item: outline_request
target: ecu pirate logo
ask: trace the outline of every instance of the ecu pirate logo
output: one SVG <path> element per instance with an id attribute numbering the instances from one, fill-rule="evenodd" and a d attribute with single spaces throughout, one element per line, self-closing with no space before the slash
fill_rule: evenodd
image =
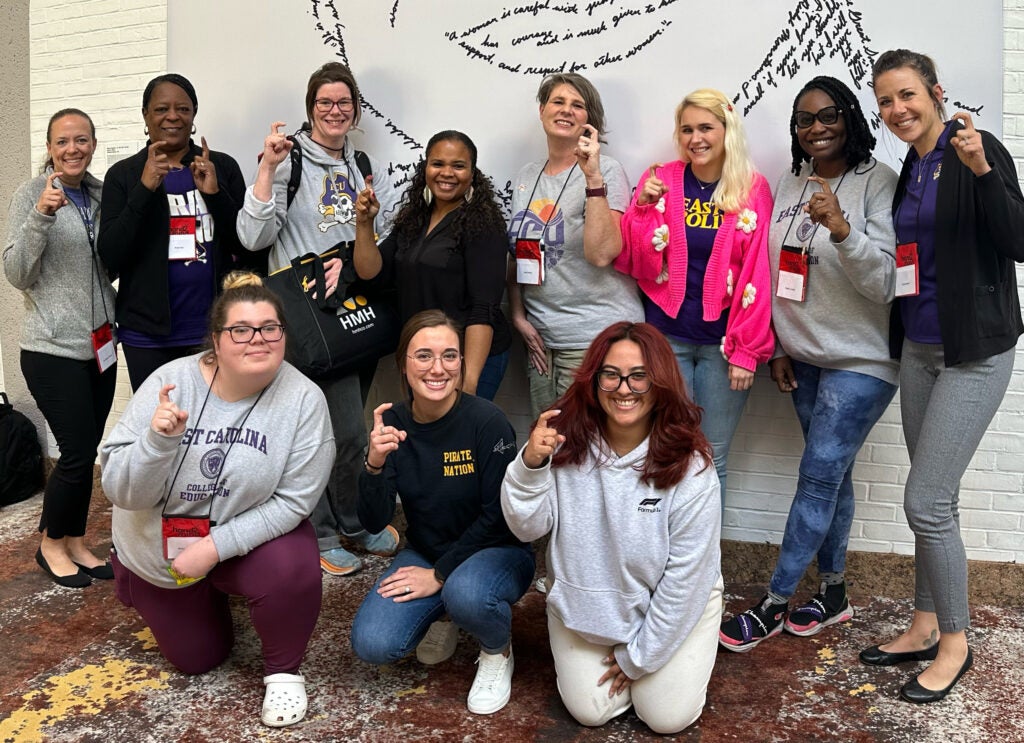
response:
<path id="1" fill-rule="evenodd" d="M 203 475 L 210 479 L 216 478 L 219 474 L 225 458 L 224 452 L 220 448 L 215 448 L 205 453 L 201 459 L 200 464 L 200 469 Z"/>

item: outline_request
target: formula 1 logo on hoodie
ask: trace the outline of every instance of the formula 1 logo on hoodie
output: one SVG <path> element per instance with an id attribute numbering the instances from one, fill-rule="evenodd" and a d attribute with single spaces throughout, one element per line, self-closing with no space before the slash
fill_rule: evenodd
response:
<path id="1" fill-rule="evenodd" d="M 640 502 L 637 508 L 638 512 L 651 513 L 657 513 L 662 511 L 659 505 L 658 505 L 662 499 L 660 498 L 643 498 Z"/>

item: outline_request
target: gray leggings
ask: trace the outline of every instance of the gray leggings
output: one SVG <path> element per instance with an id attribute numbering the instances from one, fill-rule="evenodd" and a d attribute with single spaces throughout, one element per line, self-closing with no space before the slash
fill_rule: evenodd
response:
<path id="1" fill-rule="evenodd" d="M 921 344 L 906 340 L 903 349 L 900 376 L 901 416 L 911 464 L 904 496 L 904 508 L 908 522 L 915 535 L 915 609 L 936 613 L 940 632 L 949 633 L 963 631 L 969 624 L 966 554 L 960 534 L 958 502 L 960 481 L 1007 389 L 1014 362 L 1014 349 L 983 359 L 947 368 L 944 364 L 942 345 Z"/>

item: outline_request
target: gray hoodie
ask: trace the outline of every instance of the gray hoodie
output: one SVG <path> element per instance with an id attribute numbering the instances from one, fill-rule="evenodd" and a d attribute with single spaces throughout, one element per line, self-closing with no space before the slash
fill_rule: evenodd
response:
<path id="1" fill-rule="evenodd" d="M 622 458 L 594 448 L 582 466 L 528 468 L 520 455 L 508 466 L 502 487 L 502 506 L 509 528 L 522 541 L 532 541 L 550 532 L 547 563 L 550 582 L 546 606 L 571 630 L 593 643 L 614 647 L 616 661 L 632 680 L 658 670 L 668 661 L 701 619 L 714 586 L 720 581 L 720 486 L 713 466 L 695 454 L 683 479 L 667 491 L 642 483 L 636 468 L 647 456 L 649 438 Z"/>
<path id="2" fill-rule="evenodd" d="M 289 209 L 286 197 L 292 166 L 290 157 L 286 157 L 274 173 L 273 198 L 268 202 L 260 202 L 254 195 L 254 185 L 248 187 L 237 220 L 238 238 L 245 247 L 254 251 L 273 245 L 269 258 L 269 271 L 275 271 L 285 266 L 293 259 L 308 253 L 323 253 L 338 243 L 355 239 L 355 200 L 365 184 L 354 157 L 355 148 L 347 137 L 341 159 L 336 159 L 312 141 L 306 131 L 296 134 L 296 145 L 301 149 L 303 170 L 299 188 Z M 375 225 L 380 240 L 387 235 L 397 200 L 397 196 L 386 171 L 378 161 L 370 157 L 374 190 L 381 207 Z"/>
<path id="3" fill-rule="evenodd" d="M 44 215 L 34 208 L 53 168 L 47 168 L 47 172 L 21 184 L 12 198 L 8 220 L 9 233 L 3 252 L 4 269 L 8 281 L 23 292 L 26 311 L 23 322 L 21 345 L 23 350 L 80 360 L 93 359 L 91 332 L 108 319 L 113 322 L 115 294 L 101 261 L 98 278 L 86 230 L 76 206 L 70 202 L 51 216 Z M 100 211 L 101 182 L 88 173 L 81 184 L 88 194 L 92 217 L 97 234 Z"/>

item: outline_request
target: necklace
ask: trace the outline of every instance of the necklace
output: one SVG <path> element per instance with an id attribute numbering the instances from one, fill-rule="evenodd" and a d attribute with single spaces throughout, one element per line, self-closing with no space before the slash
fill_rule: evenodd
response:
<path id="1" fill-rule="evenodd" d="M 322 148 L 329 151 L 334 152 L 343 152 L 345 148 L 344 149 L 344 145 L 340 148 L 336 148 L 330 147 L 316 140 L 310 135 L 309 139 Z"/>
<path id="2" fill-rule="evenodd" d="M 697 177 L 695 173 L 691 168 L 691 173 L 693 173 L 693 176 L 701 190 L 705 191 L 709 188 L 716 185 L 719 181 L 717 179 L 706 183 Z"/>

